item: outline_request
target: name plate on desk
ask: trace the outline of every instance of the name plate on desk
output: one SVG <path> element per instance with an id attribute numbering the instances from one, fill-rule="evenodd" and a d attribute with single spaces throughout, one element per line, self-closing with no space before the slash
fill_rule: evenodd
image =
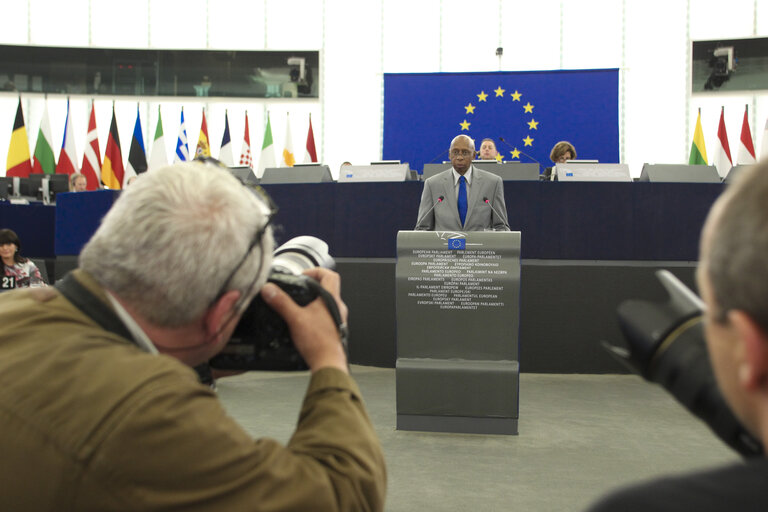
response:
<path id="1" fill-rule="evenodd" d="M 486 164 L 478 163 L 475 167 L 497 175 L 501 177 L 503 181 L 539 181 L 540 169 L 539 164 L 533 163 L 509 162 L 495 164 L 493 163 Z"/>
<path id="2" fill-rule="evenodd" d="M 452 168 L 450 161 L 446 163 L 439 164 L 431 163 L 425 164 L 423 170 L 422 175 L 422 179 L 426 180 L 426 179 L 439 173 Z"/>
<path id="3" fill-rule="evenodd" d="M 338 181 L 339 183 L 360 182 L 398 182 L 407 181 L 409 174 L 409 166 L 406 162 L 405 164 L 388 164 L 361 166 L 345 166 L 341 168 Z"/>
<path id="4" fill-rule="evenodd" d="M 319 165 L 317 166 L 302 166 L 296 167 L 266 168 L 260 182 L 262 184 L 310 183 L 331 182 L 333 181 L 328 165 Z"/>
<path id="5" fill-rule="evenodd" d="M 721 183 L 720 177 L 714 165 L 707 166 L 701 165 L 671 164 L 644 164 L 640 176 L 639 181 L 644 182 L 667 182 L 690 183 Z"/>
<path id="6" fill-rule="evenodd" d="M 627 164 L 610 164 L 588 163 L 564 163 L 555 165 L 558 181 L 585 182 L 630 182 L 632 181 Z"/>

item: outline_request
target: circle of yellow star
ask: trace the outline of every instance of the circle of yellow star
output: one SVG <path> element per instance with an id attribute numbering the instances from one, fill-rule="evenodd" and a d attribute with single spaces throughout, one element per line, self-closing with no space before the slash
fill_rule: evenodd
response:
<path id="1" fill-rule="evenodd" d="M 524 104 L 524 109 L 525 113 L 532 113 L 534 106 L 529 103 L 531 102 L 528 102 L 525 106 Z"/>
<path id="2" fill-rule="evenodd" d="M 523 138 L 524 144 L 524 146 L 532 146 L 532 144 L 534 140 L 529 136 L 527 136 L 524 140 Z"/>
<path id="3" fill-rule="evenodd" d="M 466 114 L 473 114 L 476 107 L 470 103 L 464 107 L 466 111 Z"/>
<path id="4" fill-rule="evenodd" d="M 530 119 L 532 120 L 528 122 L 529 129 L 536 130 L 539 123 L 533 119 Z"/>
<path id="5" fill-rule="evenodd" d="M 480 102 L 486 102 L 486 99 L 488 95 L 483 91 L 481 91 L 481 93 L 477 95 Z"/>
<path id="6" fill-rule="evenodd" d="M 498 86 L 498 88 L 493 91 L 496 93 L 496 97 L 503 97 L 503 95 L 505 91 L 506 90 L 500 87 L 502 86 Z"/>
<path id="7" fill-rule="evenodd" d="M 499 152 L 495 157 L 496 160 L 500 162 L 502 162 L 502 156 Z"/>
<path id="8" fill-rule="evenodd" d="M 466 119 L 461 123 L 460 124 L 462 131 L 469 130 L 469 125 L 470 127 L 471 123 L 466 121 Z"/>
<path id="9" fill-rule="evenodd" d="M 516 147 L 509 153 L 511 154 L 513 159 L 519 159 L 520 152 Z"/>
<path id="10" fill-rule="evenodd" d="M 522 94 L 515 90 L 515 92 L 511 94 L 512 100 L 515 101 L 520 101 L 520 98 Z"/>

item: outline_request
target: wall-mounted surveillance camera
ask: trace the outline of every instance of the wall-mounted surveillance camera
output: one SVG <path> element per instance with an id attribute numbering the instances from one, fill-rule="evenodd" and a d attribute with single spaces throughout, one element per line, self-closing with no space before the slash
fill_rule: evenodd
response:
<path id="1" fill-rule="evenodd" d="M 736 61 L 734 54 L 734 46 L 727 47 L 719 47 L 713 50 L 712 55 L 709 61 L 709 65 L 712 70 L 704 86 L 704 90 L 713 90 L 722 86 L 722 84 L 729 80 L 731 73 L 735 71 Z"/>
<path id="2" fill-rule="evenodd" d="M 298 68 L 292 67 L 290 71 L 291 82 L 305 82 L 306 78 L 306 59 L 302 57 L 289 57 L 286 63 L 290 66 L 298 66 Z"/>

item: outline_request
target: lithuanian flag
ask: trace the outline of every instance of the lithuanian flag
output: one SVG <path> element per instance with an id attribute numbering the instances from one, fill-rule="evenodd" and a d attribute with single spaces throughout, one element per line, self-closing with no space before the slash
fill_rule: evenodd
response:
<path id="1" fill-rule="evenodd" d="M 13 177 L 28 177 L 32 171 L 32 166 L 30 160 L 30 156 L 29 143 L 25 127 L 21 103 L 21 99 L 19 97 L 19 103 L 10 142 L 7 159 L 7 167 L 6 176 Z"/>
<path id="2" fill-rule="evenodd" d="M 689 164 L 694 165 L 707 165 L 707 157 L 704 138 L 701 123 L 700 108 L 699 110 L 692 146 L 689 159 Z"/>

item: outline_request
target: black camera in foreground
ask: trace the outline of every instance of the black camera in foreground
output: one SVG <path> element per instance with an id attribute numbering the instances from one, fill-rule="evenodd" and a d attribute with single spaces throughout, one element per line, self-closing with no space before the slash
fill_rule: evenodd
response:
<path id="1" fill-rule="evenodd" d="M 212 368 L 226 370 L 258 370 L 289 371 L 306 370 L 308 367 L 292 342 L 288 328 L 284 320 L 257 295 L 244 312 L 229 342 L 221 352 L 209 361 Z M 335 299 L 315 280 L 301 273 L 312 267 L 335 268 L 335 262 L 329 253 L 327 244 L 318 238 L 307 236 L 300 236 L 290 240 L 276 249 L 268 279 L 290 295 L 297 304 L 304 306 L 321 297 L 337 325 L 341 326 L 341 319 Z"/>
<path id="2" fill-rule="evenodd" d="M 702 312 L 704 305 L 700 298 L 668 271 L 660 270 L 655 274 L 670 296 L 667 302 L 659 303 L 640 300 L 628 300 L 620 304 L 617 310 L 620 326 L 627 342 L 627 348 L 613 346 L 603 342 L 603 346 L 614 356 L 648 381 L 660 384 L 691 412 L 702 420 L 727 444 L 745 457 L 760 456 L 764 450 L 762 444 L 746 431 L 733 414 L 717 386 L 704 339 Z"/>

